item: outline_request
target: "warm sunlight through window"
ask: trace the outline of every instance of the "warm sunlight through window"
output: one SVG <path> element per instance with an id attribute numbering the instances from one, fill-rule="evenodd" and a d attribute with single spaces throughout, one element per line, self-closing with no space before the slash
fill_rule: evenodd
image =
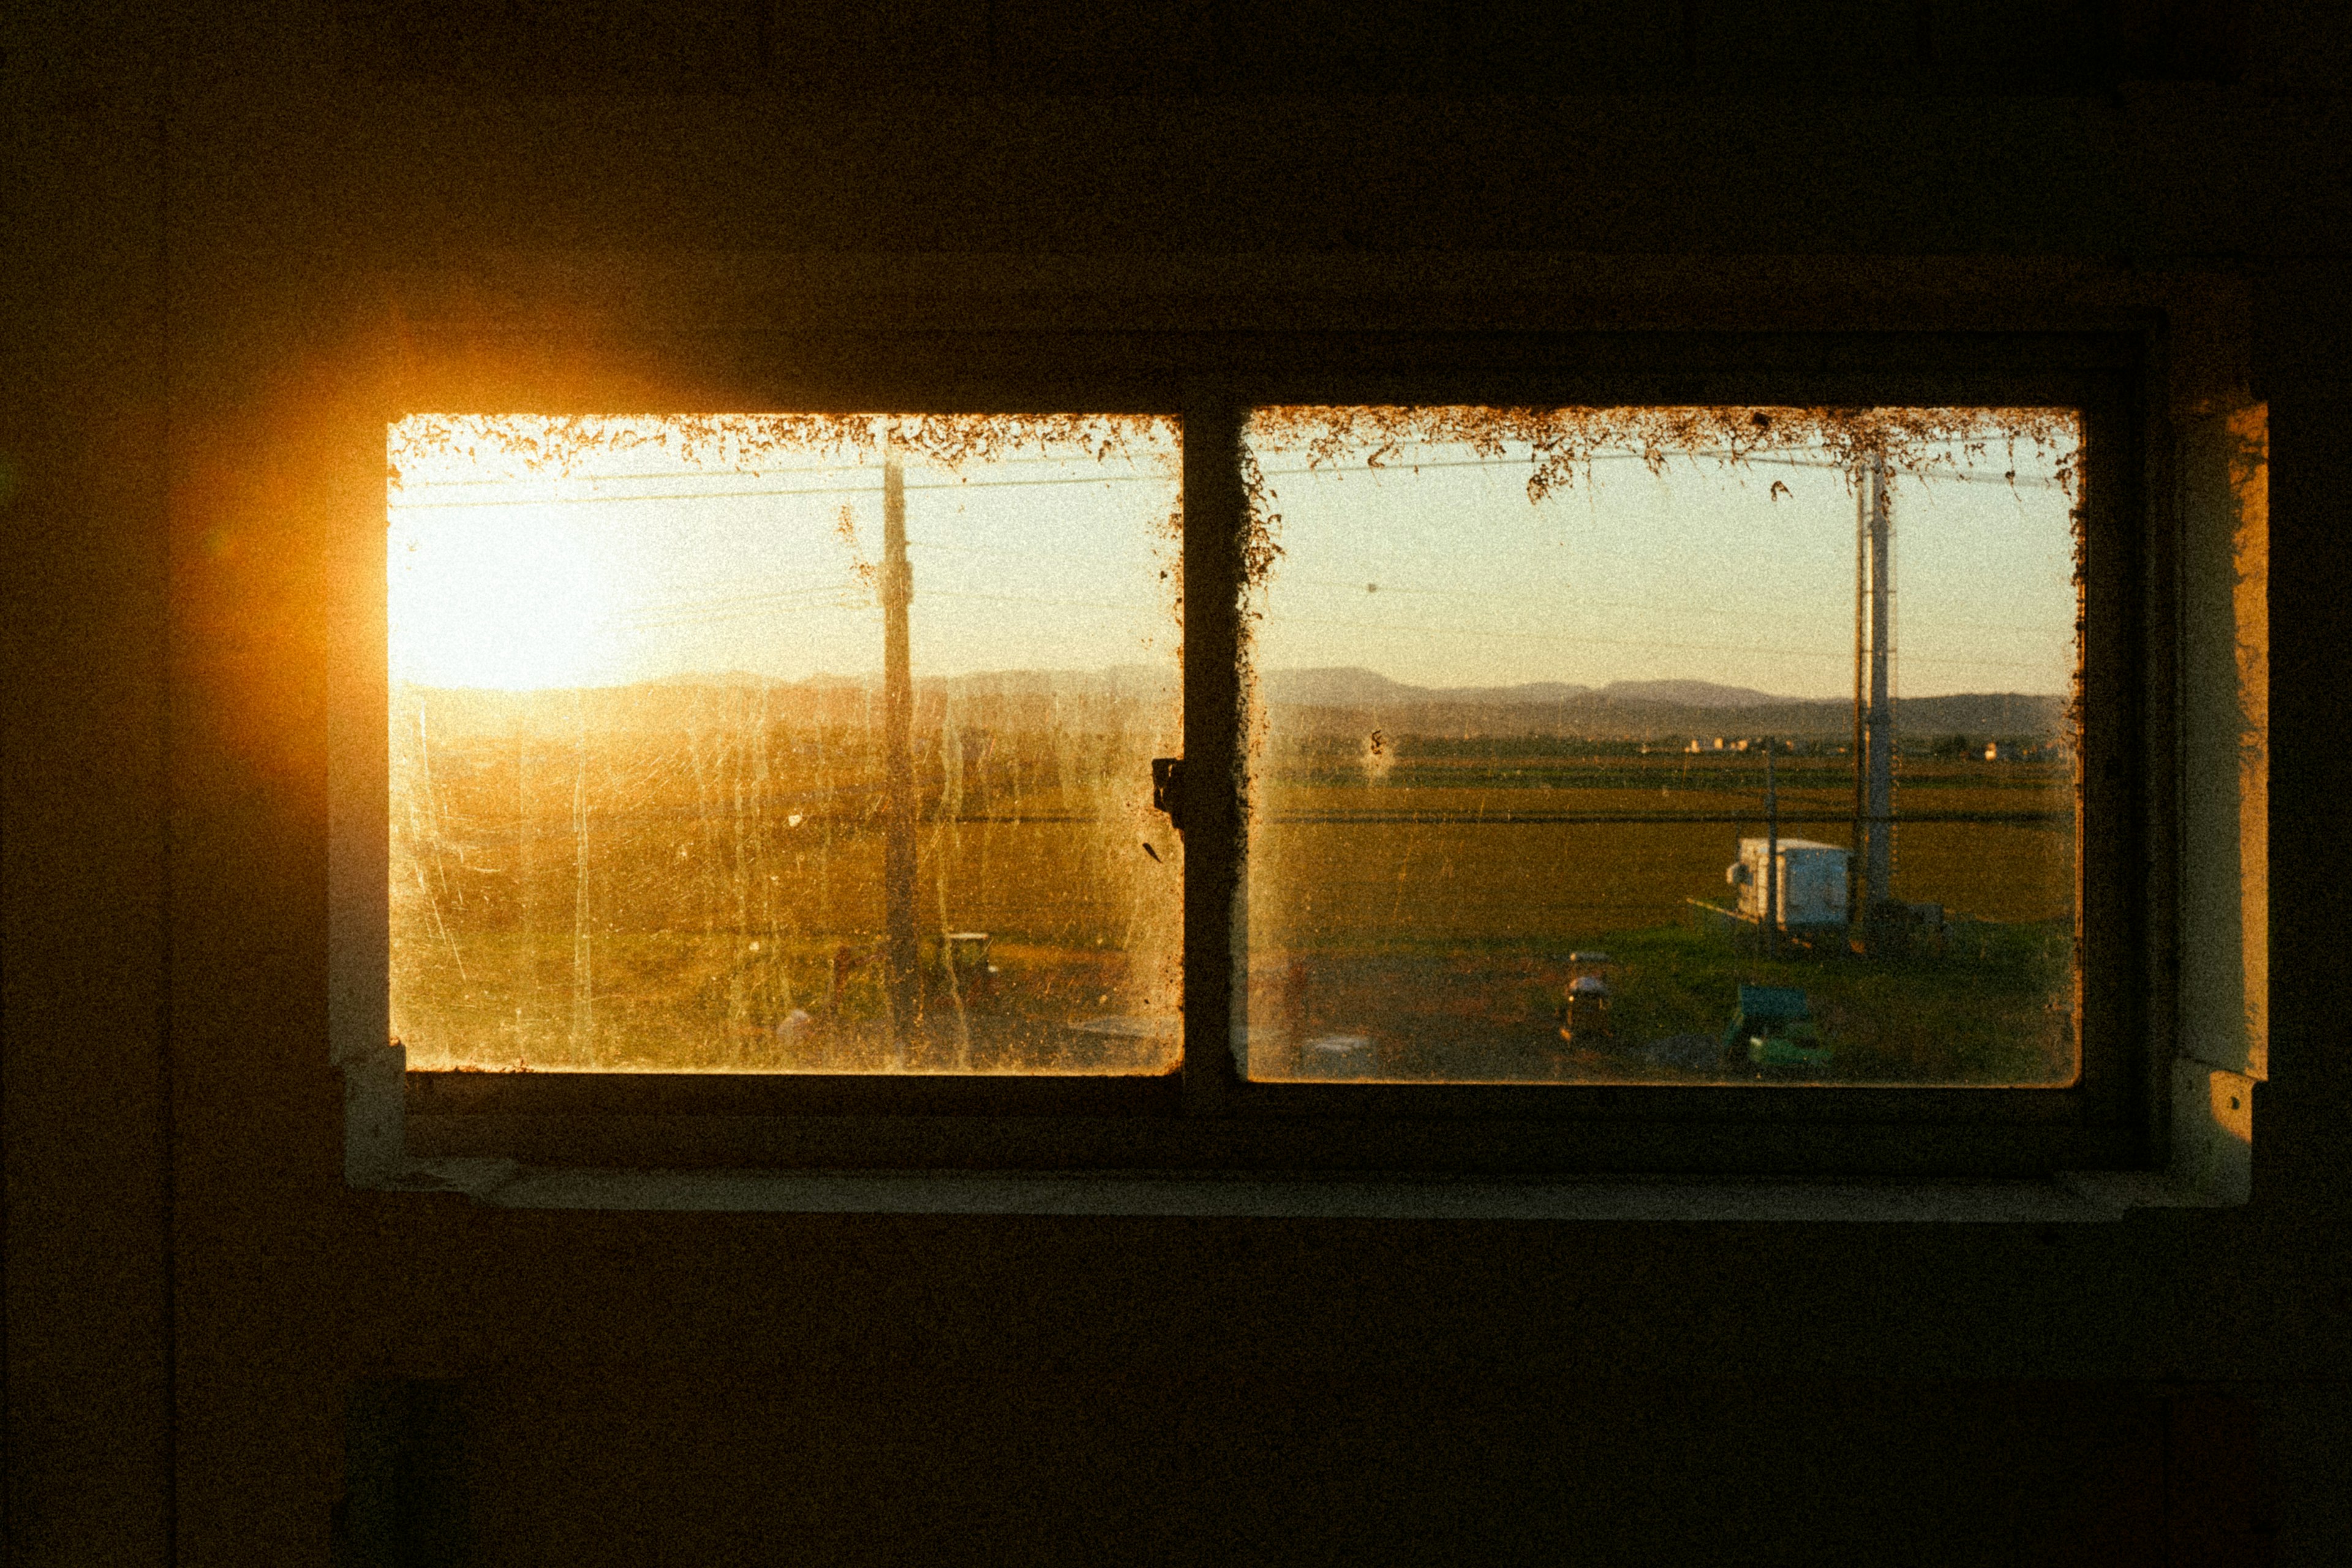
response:
<path id="1" fill-rule="evenodd" d="M 2077 627 L 2075 416 L 2050 410 L 1263 408 L 1249 426 L 1245 472 L 1267 564 L 1254 591 L 1245 1071 L 1257 1079 L 1716 1082 L 2048 1084 L 2073 1080 Z"/>
<path id="2" fill-rule="evenodd" d="M 388 533 L 393 1025 L 417 1068 L 1153 1073 L 1177 1063 L 1181 845 L 1151 804 L 1151 758 L 1181 752 L 1177 590 L 1179 447 L 1172 423 L 1150 418 L 729 417 L 583 420 L 416 416 L 392 427 Z"/>
<path id="3" fill-rule="evenodd" d="M 612 647 L 619 577 L 629 570 L 608 529 L 586 526 L 575 509 L 552 503 L 395 509 L 390 541 L 391 666 L 394 680 L 426 686 L 522 691 L 595 684 L 601 657 Z"/>

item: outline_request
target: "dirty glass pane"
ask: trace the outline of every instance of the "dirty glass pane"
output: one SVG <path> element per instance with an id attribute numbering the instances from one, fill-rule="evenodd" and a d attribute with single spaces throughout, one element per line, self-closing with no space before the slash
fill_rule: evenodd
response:
<path id="1" fill-rule="evenodd" d="M 1265 574 L 1253 586 L 1245 1024 L 1236 1047 L 1253 1079 L 2019 1084 L 2072 1080 L 2076 808 L 2069 710 L 2077 670 L 2074 415 L 2053 410 L 1260 409 L 1246 441 Z"/>
<path id="2" fill-rule="evenodd" d="M 1179 443 L 1170 423 L 1145 419 L 723 418 L 579 421 L 415 418 L 393 428 L 388 549 L 393 1025 L 417 1068 L 1149 1074 L 1176 1064 L 1181 846 L 1151 805 L 1151 758 L 1181 752 L 1175 574 Z"/>

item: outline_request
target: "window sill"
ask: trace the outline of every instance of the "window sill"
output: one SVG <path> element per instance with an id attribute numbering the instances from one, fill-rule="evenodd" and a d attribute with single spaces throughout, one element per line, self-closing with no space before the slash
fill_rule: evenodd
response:
<path id="1" fill-rule="evenodd" d="M 2140 1208 L 2224 1206 L 2226 1202 L 2158 1172 L 2064 1173 L 2050 1179 L 1851 1182 L 1451 1177 L 1075 1173 L 656 1171 L 529 1166 L 496 1157 L 416 1161 L 380 1184 L 380 1190 L 461 1194 L 489 1206 L 512 1208 L 803 1214 L 940 1214 L 1297 1219 L 1527 1220 L 1576 1223 L 1890 1223 L 2047 1224 L 2114 1222 Z"/>

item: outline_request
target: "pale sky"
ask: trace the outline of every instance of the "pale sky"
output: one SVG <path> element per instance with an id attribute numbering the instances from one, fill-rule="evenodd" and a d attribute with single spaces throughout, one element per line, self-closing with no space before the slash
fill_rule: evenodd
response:
<path id="1" fill-rule="evenodd" d="M 1527 500 L 1524 450 L 1483 461 L 1464 448 L 1410 448 L 1375 473 L 1360 465 L 1314 472 L 1290 453 L 1263 453 L 1284 552 L 1262 596 L 1258 668 L 1360 666 L 1411 685 L 1444 686 L 1689 678 L 1808 698 L 1851 695 L 1855 502 L 1842 473 L 1765 458 L 1729 470 L 1706 458 L 1679 459 L 1655 476 L 1636 460 L 1608 458 L 1539 505 Z M 537 477 L 455 457 L 407 466 L 389 508 L 390 657 L 394 679 L 451 686 L 605 685 L 695 672 L 748 671 L 788 679 L 878 672 L 882 618 L 856 566 L 881 555 L 880 464 L 789 454 L 757 474 L 696 467 L 642 449 L 581 459 L 568 478 Z M 1173 439 L 1128 460 L 1026 452 L 953 475 L 908 464 L 907 507 L 915 587 L 909 633 L 918 676 L 1013 669 L 1088 670 L 1176 658 Z M 2069 501 L 2051 481 L 2052 458 L 1988 458 L 1969 479 L 1898 477 L 1895 492 L 1898 672 L 1903 693 L 2065 691 L 2074 663 Z M 848 506 L 855 545 L 839 533 Z"/>
<path id="2" fill-rule="evenodd" d="M 1569 490 L 1530 503 L 1526 456 L 1483 462 L 1466 449 L 1423 448 L 1388 458 L 1382 468 L 1304 470 L 1298 458 L 1265 458 L 1284 554 L 1265 593 L 1259 661 L 1266 668 L 1360 665 L 1409 684 L 1438 687 L 1686 678 L 1800 697 L 1852 696 L 1856 500 L 1841 471 L 1761 457 L 1733 469 L 1704 458 L 1676 459 L 1657 476 L 1633 457 L 1601 460 Z M 2006 454 L 1960 475 L 1896 476 L 1893 490 L 1895 637 L 1901 689 L 1913 697 L 1963 691 L 2065 692 L 2074 666 L 2070 502 L 2053 479 L 2053 460 L 2018 453 L 2017 486 L 2005 483 Z"/>
<path id="3" fill-rule="evenodd" d="M 488 479 L 443 468 L 427 479 L 411 471 L 391 501 L 388 541 L 392 675 L 427 685 L 607 685 L 688 673 L 751 672 L 789 679 L 879 672 L 883 617 L 860 568 L 882 556 L 881 464 L 788 456 L 762 473 L 698 472 L 643 450 L 601 458 L 567 479 Z M 1129 461 L 1030 452 L 954 474 L 907 464 L 907 528 L 915 593 L 908 640 L 917 674 L 939 676 L 1007 669 L 1090 670 L 1177 658 L 1175 541 L 1167 525 L 1179 494 L 1173 441 Z"/>

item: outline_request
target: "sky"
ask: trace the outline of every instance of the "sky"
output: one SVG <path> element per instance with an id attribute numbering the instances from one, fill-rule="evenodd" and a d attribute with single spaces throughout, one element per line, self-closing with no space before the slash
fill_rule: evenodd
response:
<path id="1" fill-rule="evenodd" d="M 1261 451 L 1282 553 L 1257 601 L 1260 669 L 1358 665 L 1407 684 L 1438 687 L 1685 678 L 1805 698 L 1852 694 L 1855 499 L 1842 472 L 1806 460 L 1679 458 L 1657 475 L 1631 457 L 1605 457 L 1540 504 L 1528 500 L 1525 449 L 1489 458 L 1434 445 L 1393 455 L 1376 471 L 1357 462 L 1314 468 L 1296 452 Z M 456 455 L 407 464 L 387 499 L 391 676 L 425 685 L 533 689 L 740 671 L 791 679 L 879 671 L 882 618 L 862 566 L 881 556 L 881 463 L 799 453 L 771 457 L 752 472 L 642 449 L 583 456 L 559 477 Z M 1119 459 L 1034 448 L 955 473 L 908 465 L 907 523 L 914 581 L 909 638 L 918 676 L 1016 669 L 1087 670 L 1176 660 L 1176 444 L 1172 432 Z M 1905 696 L 1970 691 L 2064 692 L 2074 666 L 2069 500 L 2051 479 L 2055 456 L 2020 451 L 1951 475 L 1898 476 L 1894 492 L 1897 672 Z"/>
<path id="2" fill-rule="evenodd" d="M 613 684 L 693 673 L 751 672 L 793 679 L 878 673 L 884 633 L 868 572 L 883 556 L 882 463 L 787 455 L 760 472 L 702 471 L 642 450 L 583 461 L 572 477 L 501 479 L 491 465 L 408 468 L 391 501 L 387 541 L 392 676 L 423 684 L 512 687 Z M 1171 437 L 1126 460 L 1038 450 L 954 473 L 907 463 L 907 531 L 915 591 L 908 641 L 919 676 L 1014 669 L 1091 670 L 1179 657 L 1174 584 L 1178 449 Z"/>
<path id="3" fill-rule="evenodd" d="M 1600 460 L 1569 489 L 1531 504 L 1524 457 L 1483 462 L 1465 450 L 1424 450 L 1390 458 L 1381 470 L 1306 470 L 1270 453 L 1263 463 L 1275 494 L 1283 558 L 1266 590 L 1259 647 L 1264 668 L 1360 665 L 1409 684 L 1433 686 L 1692 679 L 1794 697 L 1852 696 L 1856 499 L 1843 474 L 1832 468 L 1760 458 L 1735 469 L 1704 458 L 1674 459 L 1661 475 L 1629 455 Z M 2074 613 L 2069 502 L 2044 462 L 2019 454 L 2018 484 L 2006 483 L 2007 455 L 1952 476 L 1897 476 L 1893 486 L 1895 637 L 1900 688 L 1908 696 L 1974 691 L 2065 692 L 2072 676 Z"/>

